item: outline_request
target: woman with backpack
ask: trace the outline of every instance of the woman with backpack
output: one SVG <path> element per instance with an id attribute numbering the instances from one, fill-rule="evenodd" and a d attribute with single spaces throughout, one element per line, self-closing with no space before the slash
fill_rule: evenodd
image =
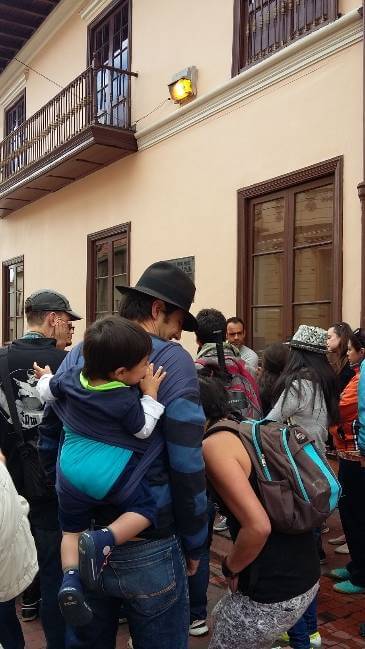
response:
<path id="1" fill-rule="evenodd" d="M 277 402 L 267 416 L 268 420 L 283 422 L 289 421 L 300 426 L 314 437 L 318 450 L 325 454 L 329 425 L 339 422 L 338 400 L 339 394 L 337 378 L 326 357 L 327 347 L 327 334 L 325 330 L 314 326 L 300 325 L 289 345 L 290 351 L 287 364 L 275 387 Z M 307 612 L 288 633 L 292 649 L 308 649 L 314 646 L 320 646 L 320 637 L 317 630 L 316 598 Z M 316 532 L 318 553 L 321 562 L 325 562 L 325 555 L 322 546 L 319 528 Z"/>
<path id="2" fill-rule="evenodd" d="M 200 376 L 201 401 L 207 418 L 206 435 L 203 445 L 203 451 L 209 484 L 225 509 L 230 530 L 234 543 L 230 552 L 222 562 L 222 570 L 230 591 L 217 605 L 213 612 L 214 626 L 209 649 L 270 649 L 278 636 L 297 621 L 307 609 L 317 592 L 320 573 L 318 557 L 313 532 L 307 532 L 294 535 L 272 531 L 269 517 L 260 500 L 256 472 L 244 445 L 231 428 L 232 421 L 226 392 L 221 382 L 212 377 Z M 214 432 L 213 427 L 219 421 L 221 432 Z"/>

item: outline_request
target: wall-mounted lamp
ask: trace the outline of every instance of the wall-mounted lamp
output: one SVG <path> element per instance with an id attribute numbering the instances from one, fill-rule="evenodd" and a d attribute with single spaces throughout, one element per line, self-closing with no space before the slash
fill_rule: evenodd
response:
<path id="1" fill-rule="evenodd" d="M 196 96 L 197 92 L 197 69 L 195 66 L 191 66 L 174 75 L 171 82 L 168 85 L 170 95 L 172 100 L 176 103 L 181 104 L 191 98 Z"/>

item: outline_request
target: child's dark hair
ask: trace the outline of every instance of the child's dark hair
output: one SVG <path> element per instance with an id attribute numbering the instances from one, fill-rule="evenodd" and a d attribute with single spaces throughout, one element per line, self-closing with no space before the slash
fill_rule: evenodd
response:
<path id="1" fill-rule="evenodd" d="M 83 349 L 84 363 L 83 374 L 89 379 L 103 379 L 108 380 L 110 373 L 120 367 L 124 367 L 129 370 L 138 364 L 142 359 L 150 354 L 152 349 L 151 339 L 148 333 L 139 325 L 119 316 L 110 316 L 96 321 L 85 330 Z"/>

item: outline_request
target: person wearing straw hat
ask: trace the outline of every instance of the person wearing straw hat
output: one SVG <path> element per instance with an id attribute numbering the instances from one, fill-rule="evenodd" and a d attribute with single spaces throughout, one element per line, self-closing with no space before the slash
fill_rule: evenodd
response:
<path id="1" fill-rule="evenodd" d="M 148 469 L 145 476 L 150 485 L 157 503 L 156 525 L 143 531 L 136 539 L 114 549 L 102 574 L 99 592 L 85 594 L 94 616 L 93 620 L 89 625 L 75 629 L 78 649 L 115 649 L 119 610 L 122 603 L 129 625 L 133 643 L 139 649 L 188 649 L 189 609 L 187 575 L 195 575 L 207 536 L 206 490 L 202 446 L 205 418 L 200 403 L 199 389 L 196 372 L 191 356 L 175 340 L 180 340 L 182 331 L 195 331 L 196 321 L 190 310 L 196 287 L 186 274 L 171 263 L 161 261 L 153 264 L 146 269 L 135 286 L 117 286 L 122 296 L 119 312 L 121 316 L 137 323 L 150 334 L 152 345 L 151 363 L 163 367 L 167 375 L 160 388 L 159 400 L 166 408 L 151 438 L 151 446 L 156 435 L 162 437 L 165 446 Z M 78 345 L 70 352 L 59 371 L 83 365 L 82 346 Z M 95 512 L 95 525 L 103 527 L 115 518 L 116 512 L 105 508 Z"/>

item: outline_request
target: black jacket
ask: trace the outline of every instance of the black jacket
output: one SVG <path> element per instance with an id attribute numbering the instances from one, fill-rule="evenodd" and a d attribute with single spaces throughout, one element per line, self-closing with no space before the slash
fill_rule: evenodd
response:
<path id="1" fill-rule="evenodd" d="M 40 401 L 35 387 L 36 383 L 32 368 L 34 360 L 41 366 L 49 365 L 53 372 L 57 371 L 67 352 L 60 350 L 56 348 L 56 340 L 43 337 L 19 339 L 10 344 L 8 354 L 9 372 L 12 382 L 16 404 L 25 439 L 37 441 L 38 437 L 38 427 L 42 420 L 44 407 Z M 13 428 L 9 420 L 9 414 L 6 399 L 0 382 L 0 446 L 6 458 L 7 467 L 19 493 L 23 493 L 23 484 L 22 467 L 12 433 Z M 45 497 L 40 500 L 32 502 L 30 498 L 30 519 L 32 524 L 43 529 L 57 529 L 58 525 L 57 514 L 57 498 L 54 488 L 50 487 Z M 48 408 L 47 415 L 61 430 L 62 425 L 52 410 Z"/>

